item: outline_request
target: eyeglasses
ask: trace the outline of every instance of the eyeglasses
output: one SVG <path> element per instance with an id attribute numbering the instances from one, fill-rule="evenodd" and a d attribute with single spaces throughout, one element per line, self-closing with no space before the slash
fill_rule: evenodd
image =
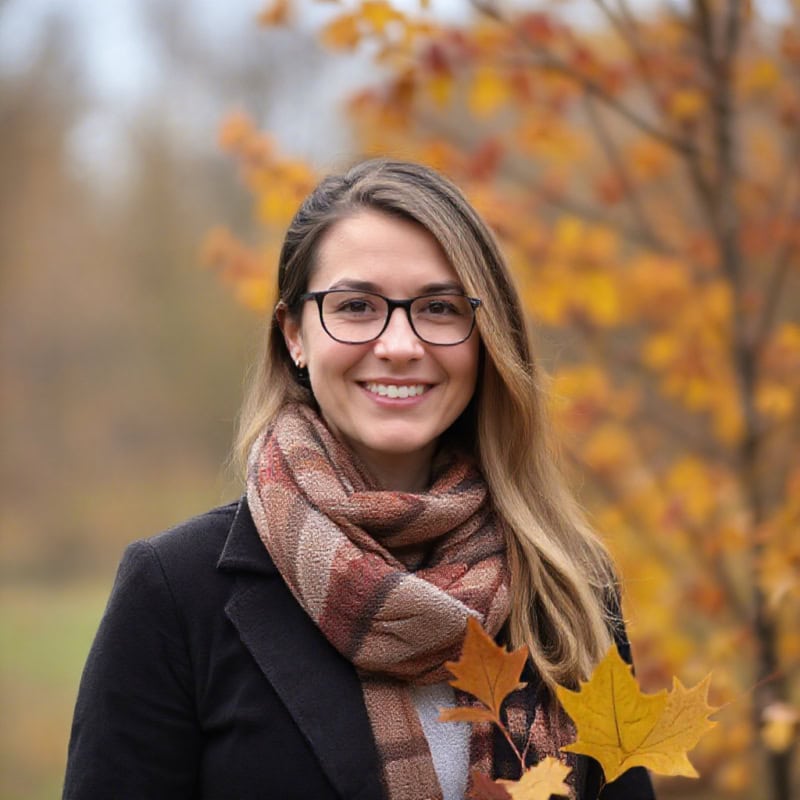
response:
<path id="1" fill-rule="evenodd" d="M 432 293 L 404 300 L 393 300 L 377 293 L 345 289 L 330 290 L 305 293 L 299 299 L 303 302 L 313 299 L 317 304 L 322 326 L 328 335 L 337 342 L 348 344 L 363 344 L 374 340 L 381 336 L 388 326 L 393 311 L 400 307 L 405 311 L 412 330 L 420 340 L 432 345 L 449 346 L 460 344 L 470 336 L 475 324 L 475 311 L 481 304 L 481 300 L 456 293 Z"/>

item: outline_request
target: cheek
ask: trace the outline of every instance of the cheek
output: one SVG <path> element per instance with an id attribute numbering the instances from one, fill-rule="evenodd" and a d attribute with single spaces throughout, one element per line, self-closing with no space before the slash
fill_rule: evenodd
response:
<path id="1" fill-rule="evenodd" d="M 309 371 L 315 394 L 329 394 L 341 389 L 348 380 L 348 374 L 351 369 L 356 366 L 364 355 L 359 347 L 343 345 L 325 336 L 324 340 L 315 337 L 307 351 L 309 355 Z"/>

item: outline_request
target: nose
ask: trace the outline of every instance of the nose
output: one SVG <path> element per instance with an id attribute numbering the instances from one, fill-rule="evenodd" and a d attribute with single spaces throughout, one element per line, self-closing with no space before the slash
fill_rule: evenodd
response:
<path id="1" fill-rule="evenodd" d="M 401 360 L 413 360 L 421 358 L 425 353 L 424 345 L 414 332 L 404 309 L 395 307 L 392 312 L 387 326 L 383 333 L 375 340 L 374 351 L 375 355 L 382 358 Z"/>

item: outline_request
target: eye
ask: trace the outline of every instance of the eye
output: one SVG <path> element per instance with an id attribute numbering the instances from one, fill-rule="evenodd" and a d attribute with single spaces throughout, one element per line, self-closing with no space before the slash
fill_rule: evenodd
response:
<path id="1" fill-rule="evenodd" d="M 456 296 L 450 297 L 440 297 L 425 298 L 418 312 L 430 317 L 439 317 L 458 316 L 463 314 L 462 301 L 463 299 Z"/>
<path id="2" fill-rule="evenodd" d="M 372 317 L 380 313 L 380 298 L 358 293 L 341 292 L 331 292 L 326 297 L 322 312 L 332 315 L 351 318 Z"/>
<path id="3" fill-rule="evenodd" d="M 371 309 L 368 304 L 364 299 L 353 299 L 351 300 L 347 300 L 340 304 L 337 310 L 344 311 L 350 313 L 363 313 Z"/>

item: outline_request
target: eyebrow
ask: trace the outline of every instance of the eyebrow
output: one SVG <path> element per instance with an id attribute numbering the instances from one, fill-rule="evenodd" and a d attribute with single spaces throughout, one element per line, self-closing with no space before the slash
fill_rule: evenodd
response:
<path id="1" fill-rule="evenodd" d="M 351 289 L 381 294 L 381 288 L 373 282 L 356 280 L 347 278 L 343 278 L 333 283 L 328 290 L 345 289 Z M 460 283 L 453 281 L 445 281 L 426 284 L 419 289 L 419 294 L 422 295 L 441 292 L 446 293 L 457 293 L 462 294 L 464 291 Z"/>

